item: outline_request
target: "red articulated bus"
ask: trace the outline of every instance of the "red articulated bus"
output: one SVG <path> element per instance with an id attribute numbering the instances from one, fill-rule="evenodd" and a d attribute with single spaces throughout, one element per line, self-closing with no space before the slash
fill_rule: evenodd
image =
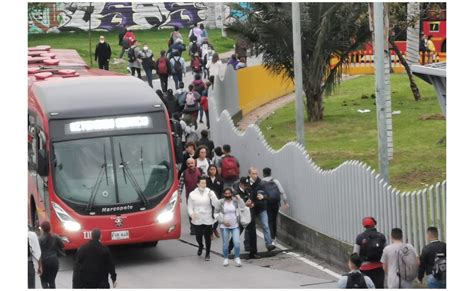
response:
<path id="1" fill-rule="evenodd" d="M 28 49 L 28 213 L 30 225 L 37 228 L 43 220 L 50 221 L 54 232 L 64 241 L 66 249 L 76 249 L 90 239 L 92 229 L 99 228 L 102 232 L 102 242 L 107 245 L 142 243 L 154 246 L 159 240 L 176 239 L 180 237 L 181 227 L 177 171 L 175 162 L 174 145 L 168 114 L 164 105 L 148 85 L 137 78 L 97 69 L 90 69 L 74 50 L 55 50 L 45 45 Z"/>

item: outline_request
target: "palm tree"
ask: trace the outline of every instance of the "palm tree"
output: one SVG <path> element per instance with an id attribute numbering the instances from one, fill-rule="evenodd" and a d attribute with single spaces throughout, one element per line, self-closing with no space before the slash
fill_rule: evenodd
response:
<path id="1" fill-rule="evenodd" d="M 306 108 L 309 121 L 322 120 L 324 116 L 323 93 L 330 94 L 341 80 L 343 67 L 349 62 L 348 53 L 363 46 L 371 37 L 368 23 L 367 4 L 361 3 L 301 3 L 302 58 L 303 66 L 303 87 L 306 97 Z M 232 7 L 247 16 L 236 20 L 226 28 L 227 32 L 235 36 L 244 38 L 257 45 L 263 56 L 263 66 L 276 74 L 284 73 L 286 77 L 294 79 L 293 58 L 291 3 L 252 3 L 251 8 L 243 8 L 237 4 Z M 336 58 L 338 63 L 330 67 L 330 60 Z"/>

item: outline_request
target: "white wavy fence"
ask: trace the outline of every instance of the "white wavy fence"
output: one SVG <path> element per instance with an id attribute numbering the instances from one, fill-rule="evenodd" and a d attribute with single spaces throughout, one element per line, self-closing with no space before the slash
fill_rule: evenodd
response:
<path id="1" fill-rule="evenodd" d="M 290 207 L 287 215 L 317 231 L 344 242 L 352 244 L 356 236 L 362 230 L 361 221 L 364 216 L 374 216 L 378 222 L 378 229 L 388 236 L 392 228 L 399 227 L 403 229 L 406 238 L 419 252 L 426 243 L 425 231 L 428 226 L 435 226 L 439 228 L 441 237 L 445 240 L 446 214 L 446 181 L 418 191 L 408 192 L 401 192 L 384 182 L 380 175 L 364 163 L 356 161 L 346 161 L 333 170 L 323 170 L 315 165 L 303 147 L 294 142 L 289 142 L 276 152 L 267 143 L 258 126 L 252 125 L 242 132 L 235 127 L 228 111 L 224 110 L 219 115 L 215 103 L 219 104 L 237 91 L 236 72 L 232 69 L 228 69 L 223 80 L 215 78 L 215 90 L 211 92 L 210 105 L 210 117 L 212 137 L 216 145 L 230 144 L 234 155 L 239 159 L 242 175 L 246 174 L 246 170 L 252 165 L 258 168 L 271 167 L 273 176 L 280 181 L 288 194 Z"/>

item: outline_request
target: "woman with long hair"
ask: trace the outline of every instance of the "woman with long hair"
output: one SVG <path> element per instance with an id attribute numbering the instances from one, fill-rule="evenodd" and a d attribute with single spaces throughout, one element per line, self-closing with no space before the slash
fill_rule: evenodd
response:
<path id="1" fill-rule="evenodd" d="M 207 174 L 208 174 L 207 181 L 207 187 L 208 187 L 215 193 L 217 198 L 220 199 L 222 198 L 223 189 L 224 185 L 224 182 L 222 178 L 218 173 L 217 165 L 211 164 L 208 169 Z M 218 238 L 220 237 L 219 233 L 217 229 L 218 225 L 218 221 L 213 225 L 212 229 L 214 236 Z"/>
<path id="2" fill-rule="evenodd" d="M 64 255 L 64 245 L 61 239 L 57 235 L 51 234 L 51 224 L 47 221 L 43 221 L 41 225 L 42 234 L 39 240 L 41 251 L 41 261 L 43 273 L 40 276 L 42 287 L 44 289 L 56 289 L 55 279 L 59 269 L 59 262 L 58 255 Z"/>

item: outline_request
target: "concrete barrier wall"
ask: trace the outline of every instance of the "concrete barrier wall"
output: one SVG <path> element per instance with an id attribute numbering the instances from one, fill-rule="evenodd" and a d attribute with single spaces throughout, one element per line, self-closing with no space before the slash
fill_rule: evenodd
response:
<path id="1" fill-rule="evenodd" d="M 240 103 L 240 107 L 243 115 L 245 115 L 249 112 L 275 99 L 288 94 L 294 91 L 294 85 L 292 80 L 285 78 L 283 74 L 277 75 L 272 73 L 264 68 L 262 64 L 256 66 L 248 67 L 237 71 L 237 79 L 239 91 Z"/>

